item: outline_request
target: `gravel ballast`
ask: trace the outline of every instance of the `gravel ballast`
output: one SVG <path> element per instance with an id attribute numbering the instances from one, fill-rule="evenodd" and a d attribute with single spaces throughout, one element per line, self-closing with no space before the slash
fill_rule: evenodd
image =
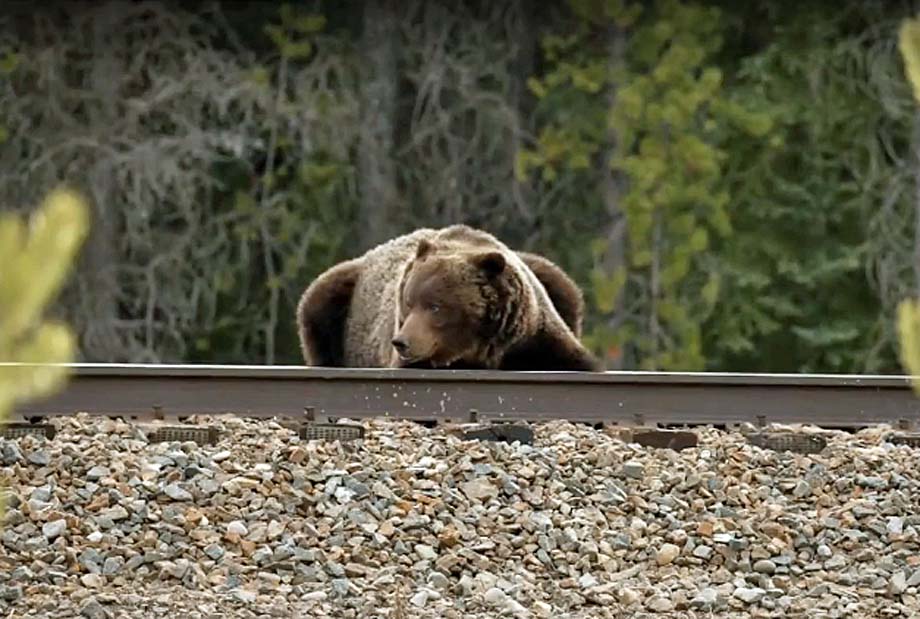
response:
<path id="1" fill-rule="evenodd" d="M 150 443 L 136 424 L 82 416 L 55 419 L 56 437 L 0 440 L 0 467 L 7 506 L 0 542 L 0 617 L 167 617 L 180 613 L 188 619 L 254 617 L 430 618 L 555 617 L 909 617 L 920 613 L 920 509 L 920 452 L 884 442 L 886 429 L 827 433 L 828 447 L 818 455 L 779 453 L 749 445 L 740 433 L 702 429 L 698 446 L 677 452 L 625 443 L 602 430 L 560 422 L 535 425 L 534 445 L 464 441 L 441 430 L 395 421 L 367 421 L 365 440 L 349 442 L 300 441 L 295 432 L 276 423 L 225 417 L 192 420 L 221 428 L 218 444 Z"/>

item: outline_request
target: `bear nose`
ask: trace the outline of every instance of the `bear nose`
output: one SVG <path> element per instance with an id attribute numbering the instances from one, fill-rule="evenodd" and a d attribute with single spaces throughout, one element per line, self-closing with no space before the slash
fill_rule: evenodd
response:
<path id="1" fill-rule="evenodd" d="M 391 342 L 395 349 L 400 353 L 405 353 L 408 349 L 408 344 L 404 338 L 400 337 L 395 337 Z"/>

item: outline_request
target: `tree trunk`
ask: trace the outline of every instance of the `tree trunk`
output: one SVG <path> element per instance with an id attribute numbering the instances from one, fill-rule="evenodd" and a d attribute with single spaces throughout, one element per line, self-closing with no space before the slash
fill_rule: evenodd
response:
<path id="1" fill-rule="evenodd" d="M 531 232 L 523 236 L 530 242 L 534 236 L 540 234 L 538 214 L 534 210 L 533 189 L 528 179 L 518 179 L 514 172 L 515 162 L 522 149 L 524 134 L 531 128 L 526 125 L 532 116 L 533 99 L 527 95 L 527 81 L 535 72 L 535 62 L 537 55 L 537 35 L 534 14 L 536 8 L 531 0 L 520 0 L 514 4 L 515 18 L 514 43 L 516 51 L 511 69 L 509 97 L 517 114 L 510 133 L 508 163 L 511 169 L 511 194 L 519 214 Z M 530 249 L 530 243 L 526 242 L 525 248 Z"/>
<path id="2" fill-rule="evenodd" d="M 118 331 L 119 299 L 118 269 L 121 262 L 118 253 L 118 210 L 113 204 L 115 178 L 110 161 L 103 160 L 92 167 L 88 174 L 89 192 L 93 208 L 93 216 L 84 254 L 85 289 L 81 291 L 82 300 L 88 307 L 84 315 L 93 317 L 83 335 L 80 348 L 83 360 L 95 362 L 131 362 L 130 352 L 125 350 Z M 103 144 L 118 113 L 116 103 L 119 99 L 118 89 L 121 78 L 120 72 L 109 37 L 115 18 L 114 11 L 120 10 L 117 4 L 110 4 L 97 10 L 93 25 L 93 55 L 99 59 L 89 77 L 87 87 L 98 93 L 107 93 L 106 97 L 100 97 L 100 107 L 90 106 L 88 110 L 90 125 L 87 130 L 99 136 L 98 141 Z"/>
<path id="3" fill-rule="evenodd" d="M 604 267 L 607 272 L 612 274 L 621 268 L 627 268 L 626 241 L 627 226 L 626 216 L 622 209 L 622 202 L 627 190 L 625 175 L 612 168 L 613 158 L 619 146 L 618 137 L 613 129 L 609 129 L 607 153 L 605 161 L 603 188 L 603 197 L 610 223 L 607 230 L 607 245 L 605 253 Z M 623 67 L 628 33 L 612 24 L 609 33 L 608 57 L 610 67 Z M 627 283 L 625 282 L 616 299 L 614 309 L 608 321 L 608 327 L 615 330 L 620 328 L 627 317 L 625 316 Z M 624 344 L 618 355 L 605 355 L 608 369 L 619 370 L 627 366 L 631 353 Z M 618 84 L 611 84 L 608 89 L 609 110 L 617 105 Z"/>
<path id="4" fill-rule="evenodd" d="M 661 295 L 661 280 L 660 282 L 662 247 L 662 214 L 657 208 L 654 214 L 652 249 L 652 260 L 650 272 L 648 320 L 648 335 L 650 342 L 650 347 L 647 358 L 651 360 L 651 370 L 660 370 L 659 361 L 662 332 L 658 314 L 659 308 L 659 299 Z"/>
<path id="5" fill-rule="evenodd" d="M 392 0 L 369 0 L 364 4 L 362 46 L 364 73 L 362 84 L 362 109 L 363 125 L 361 129 L 359 163 L 361 189 L 361 211 L 359 217 L 359 243 L 366 249 L 392 236 L 397 229 L 399 215 L 394 154 L 398 85 L 398 24 L 397 4 Z"/>

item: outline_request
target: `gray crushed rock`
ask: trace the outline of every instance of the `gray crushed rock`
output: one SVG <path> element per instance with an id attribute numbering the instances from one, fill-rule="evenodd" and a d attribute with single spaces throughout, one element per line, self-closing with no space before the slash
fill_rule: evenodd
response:
<path id="1" fill-rule="evenodd" d="M 354 442 L 304 442 L 281 424 L 228 417 L 191 419 L 221 427 L 219 444 L 150 443 L 135 424 L 83 416 L 53 420 L 59 431 L 54 439 L 27 437 L 0 441 L 0 466 L 6 510 L 0 538 L 0 616 L 105 619 L 183 615 L 189 619 L 299 616 L 357 618 L 627 617 L 908 617 L 920 613 L 920 472 L 916 450 L 884 443 L 885 427 L 852 434 L 828 432 L 828 448 L 816 456 L 779 453 L 748 445 L 741 434 L 702 429 L 698 446 L 677 452 L 624 443 L 605 431 L 561 422 L 535 425 L 535 445 L 463 441 L 440 430 L 394 421 L 368 421 L 366 439 Z"/>

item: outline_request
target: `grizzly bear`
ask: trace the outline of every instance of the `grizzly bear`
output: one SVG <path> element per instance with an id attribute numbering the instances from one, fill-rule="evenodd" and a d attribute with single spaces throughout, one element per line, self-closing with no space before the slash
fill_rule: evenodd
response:
<path id="1" fill-rule="evenodd" d="M 305 289 L 297 308 L 298 331 L 305 363 L 310 366 L 586 371 L 600 371 L 599 362 L 580 342 L 584 306 L 580 289 L 557 265 L 537 254 L 513 251 L 489 233 L 460 224 L 436 230 L 426 228 L 392 239 L 351 260 L 343 261 L 320 275 Z"/>

